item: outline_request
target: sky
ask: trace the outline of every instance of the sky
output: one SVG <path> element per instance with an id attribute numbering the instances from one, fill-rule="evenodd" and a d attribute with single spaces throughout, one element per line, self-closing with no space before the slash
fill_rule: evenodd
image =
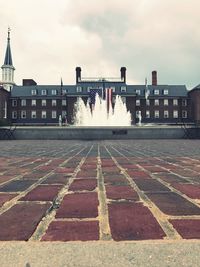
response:
<path id="1" fill-rule="evenodd" d="M 200 62 L 199 58 L 200 50 L 200 18 L 199 14 L 200 6 L 200 0 L 89 0 L 0 0 L 0 66 L 4 60 L 7 38 L 7 28 L 11 27 L 11 44 L 13 63 L 15 69 L 15 81 L 19 86 L 23 79 L 33 78 L 38 84 L 60 84 L 61 76 L 64 84 L 75 84 L 75 67 L 80 66 L 82 70 L 82 77 L 120 77 L 120 68 L 124 65 L 127 69 L 127 84 L 144 84 L 146 76 L 151 85 L 151 72 L 156 69 L 158 73 L 158 84 L 185 84 L 189 90 L 200 83 Z"/>

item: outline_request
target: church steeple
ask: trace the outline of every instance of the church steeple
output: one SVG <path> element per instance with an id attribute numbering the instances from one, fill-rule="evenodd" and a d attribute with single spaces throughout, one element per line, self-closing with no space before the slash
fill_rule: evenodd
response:
<path id="1" fill-rule="evenodd" d="M 13 65 L 12 58 L 10 43 L 10 28 L 8 28 L 8 31 L 7 44 L 5 56 L 4 63 L 1 68 L 2 68 L 2 82 L 5 89 L 9 91 L 11 90 L 14 84 L 14 71 L 15 69 Z"/>

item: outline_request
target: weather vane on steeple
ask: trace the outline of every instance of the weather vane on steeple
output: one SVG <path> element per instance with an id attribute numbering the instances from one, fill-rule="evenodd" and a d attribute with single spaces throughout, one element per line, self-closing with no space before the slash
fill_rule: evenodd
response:
<path id="1" fill-rule="evenodd" d="M 12 28 L 8 27 L 8 39 L 10 39 L 10 35 L 11 29 Z"/>

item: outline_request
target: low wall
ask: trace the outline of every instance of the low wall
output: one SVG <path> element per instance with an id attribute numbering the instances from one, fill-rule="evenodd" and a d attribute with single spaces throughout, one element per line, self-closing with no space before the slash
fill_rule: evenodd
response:
<path id="1" fill-rule="evenodd" d="M 190 128 L 186 131 L 180 127 L 17 127 L 15 134 L 15 138 L 18 140 L 102 140 L 139 139 L 172 139 L 193 138 L 197 138 L 197 132 L 200 137 L 199 130 L 200 129 Z"/>

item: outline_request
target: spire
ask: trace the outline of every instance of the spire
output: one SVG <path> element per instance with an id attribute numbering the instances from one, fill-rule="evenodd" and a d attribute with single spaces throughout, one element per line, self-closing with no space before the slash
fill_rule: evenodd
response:
<path id="1" fill-rule="evenodd" d="M 12 59 L 12 57 L 10 45 L 10 33 L 11 29 L 9 27 L 8 29 L 8 34 L 7 41 L 7 45 L 5 57 L 4 64 L 5 65 L 13 66 Z"/>

